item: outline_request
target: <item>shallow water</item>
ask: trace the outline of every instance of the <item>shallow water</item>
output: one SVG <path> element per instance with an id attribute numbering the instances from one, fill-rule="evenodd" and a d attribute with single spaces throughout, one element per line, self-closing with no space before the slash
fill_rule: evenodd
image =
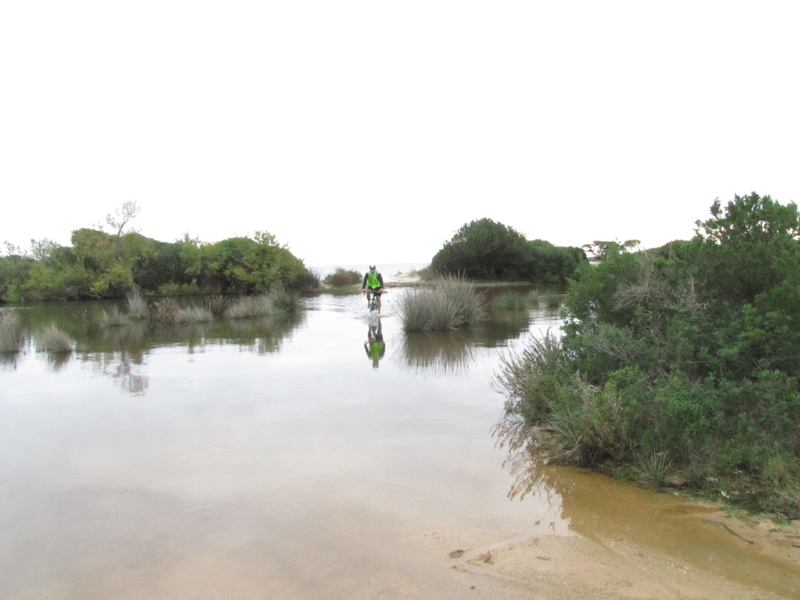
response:
<path id="1" fill-rule="evenodd" d="M 504 399 L 489 386 L 500 353 L 559 323 L 553 311 L 498 314 L 488 325 L 470 333 L 403 335 L 394 308 L 400 290 L 386 296 L 380 327 L 386 346 L 377 362 L 365 344 L 376 321 L 368 318 L 362 297 L 321 295 L 307 300 L 304 310 L 294 318 L 163 328 L 138 325 L 102 329 L 95 325 L 100 303 L 21 309 L 31 327 L 55 320 L 77 341 L 76 353 L 58 360 L 36 352 L 30 343 L 25 353 L 0 364 L 0 598 L 239 598 L 400 597 L 410 589 L 446 589 L 448 559 L 440 549 L 552 534 L 605 537 L 609 532 L 640 537 L 657 530 L 653 544 L 669 547 L 705 568 L 762 573 L 754 578 L 757 586 L 770 576 L 781 576 L 780 593 L 799 589 L 797 575 L 739 550 L 717 531 L 699 533 L 673 524 L 675 516 L 694 509 L 670 499 L 570 469 L 503 468 L 508 455 L 490 432 L 501 419 Z M 521 483 L 530 487 L 528 494 L 510 494 Z"/>

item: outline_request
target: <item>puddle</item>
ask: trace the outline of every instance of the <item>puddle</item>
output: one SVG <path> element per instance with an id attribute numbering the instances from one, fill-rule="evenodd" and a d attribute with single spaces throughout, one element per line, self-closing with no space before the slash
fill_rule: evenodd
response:
<path id="1" fill-rule="evenodd" d="M 164 329 L 141 327 L 102 329 L 91 326 L 96 304 L 27 310 L 30 324 L 56 318 L 78 343 L 76 353 L 55 365 L 31 350 L 0 367 L 0 598 L 193 598 L 461 597 L 475 583 L 455 568 L 488 551 L 547 537 L 588 540 L 613 552 L 618 543 L 643 544 L 728 578 L 784 594 L 797 590 L 797 572 L 759 557 L 757 548 L 738 549 L 739 541 L 721 527 L 703 522 L 715 518 L 708 507 L 688 505 L 584 472 L 548 467 L 537 471 L 503 468 L 508 453 L 497 446 L 490 429 L 502 418 L 503 399 L 489 387 L 501 351 L 559 323 L 552 310 L 502 316 L 471 334 L 405 336 L 393 310 L 399 290 L 392 290 L 381 323 L 384 352 L 369 354 L 372 321 L 362 319 L 363 297 L 324 295 L 307 300 L 307 308 L 294 319 L 246 321 Z M 481 581 L 472 597 L 531 597 L 499 576 Z M 469 551 L 459 560 L 448 555 L 459 548 Z"/>

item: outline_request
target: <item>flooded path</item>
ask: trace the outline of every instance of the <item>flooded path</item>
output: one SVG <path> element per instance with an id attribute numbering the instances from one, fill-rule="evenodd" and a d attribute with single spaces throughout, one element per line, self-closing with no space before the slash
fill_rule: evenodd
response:
<path id="1" fill-rule="evenodd" d="M 397 292 L 388 295 L 381 326 L 386 352 L 376 361 L 367 343 L 371 329 L 360 296 L 311 298 L 302 314 L 291 321 L 186 326 L 166 332 L 139 326 L 97 330 L 81 315 L 72 327 L 79 347 L 71 358 L 55 362 L 32 350 L 0 365 L 0 599 L 364 598 L 576 598 L 581 597 L 760 598 L 800 596 L 800 549 L 747 544 L 712 522 L 725 520 L 715 507 L 650 493 L 576 470 L 506 463 L 508 451 L 498 448 L 490 430 L 502 417 L 503 399 L 489 387 L 500 352 L 534 332 L 558 325 L 552 312 L 500 315 L 478 333 L 405 336 L 392 312 Z"/>

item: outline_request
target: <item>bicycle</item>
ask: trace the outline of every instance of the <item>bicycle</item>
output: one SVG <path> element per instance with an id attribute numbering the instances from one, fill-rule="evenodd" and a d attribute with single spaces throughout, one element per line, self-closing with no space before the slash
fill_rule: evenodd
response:
<path id="1" fill-rule="evenodd" d="M 368 303 L 368 308 L 370 313 L 374 312 L 378 310 L 378 300 L 379 296 L 383 293 L 389 293 L 383 288 L 379 288 L 375 290 L 367 288 L 367 289 L 361 291 L 366 293 L 371 294 Z"/>

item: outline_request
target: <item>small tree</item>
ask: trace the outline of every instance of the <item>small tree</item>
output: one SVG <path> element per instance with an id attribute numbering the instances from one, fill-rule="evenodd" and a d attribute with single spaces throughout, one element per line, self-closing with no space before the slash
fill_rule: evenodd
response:
<path id="1" fill-rule="evenodd" d="M 120 243 L 123 230 L 126 224 L 135 218 L 139 214 L 140 210 L 137 206 L 135 201 L 128 200 L 115 210 L 113 214 L 108 214 L 106 218 L 107 223 L 116 230 L 116 247 L 115 257 L 118 262 L 119 258 Z"/>

